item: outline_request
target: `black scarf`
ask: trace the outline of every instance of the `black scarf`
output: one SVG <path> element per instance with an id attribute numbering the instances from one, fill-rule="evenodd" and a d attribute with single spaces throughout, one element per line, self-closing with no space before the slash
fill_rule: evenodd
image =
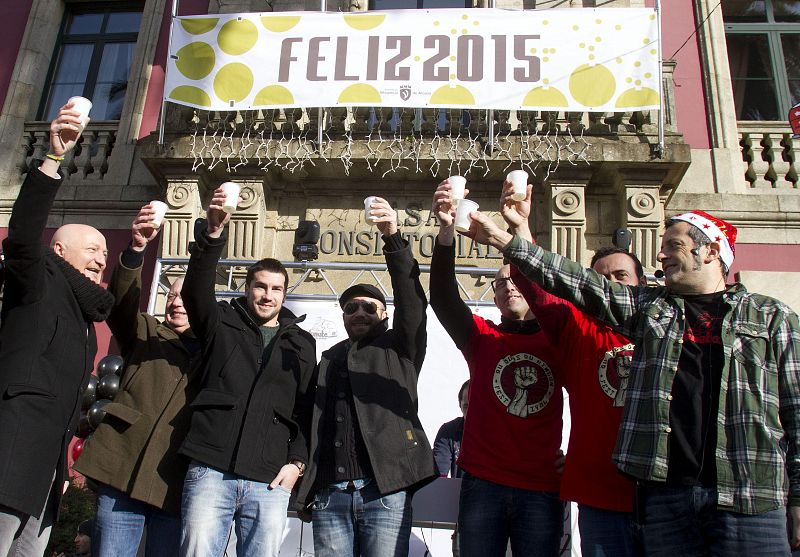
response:
<path id="1" fill-rule="evenodd" d="M 86 320 L 97 322 L 105 321 L 111 312 L 115 300 L 113 295 L 105 289 L 90 280 L 62 258 L 54 253 L 52 249 L 47 249 L 47 258 L 62 272 L 70 287 L 77 301 Z"/>

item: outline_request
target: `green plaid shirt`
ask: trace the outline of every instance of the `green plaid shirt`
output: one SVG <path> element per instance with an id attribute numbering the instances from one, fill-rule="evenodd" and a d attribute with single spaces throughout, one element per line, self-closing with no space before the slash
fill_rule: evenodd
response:
<path id="1" fill-rule="evenodd" d="M 796 314 L 784 304 L 772 298 L 747 292 L 740 284 L 725 289 L 724 300 L 728 307 L 721 326 L 724 357 L 719 398 L 716 453 L 717 501 L 720 508 L 748 514 L 757 514 L 786 505 L 787 493 L 789 506 L 800 506 L 800 327 Z M 667 478 L 670 430 L 669 424 L 671 389 L 681 353 L 685 324 L 684 300 L 663 287 L 632 287 L 616 284 L 572 261 L 515 237 L 503 253 L 524 275 L 538 283 L 546 290 L 575 304 L 578 308 L 618 330 L 636 345 L 614 460 L 623 472 L 642 480 L 663 481 Z"/>

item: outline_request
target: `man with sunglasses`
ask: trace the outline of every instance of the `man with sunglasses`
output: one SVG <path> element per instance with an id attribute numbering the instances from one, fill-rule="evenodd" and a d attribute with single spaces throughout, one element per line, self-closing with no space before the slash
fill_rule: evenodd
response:
<path id="1" fill-rule="evenodd" d="M 555 462 L 559 456 L 562 428 L 562 404 L 560 360 L 511 277 L 510 265 L 505 265 L 498 270 L 492 283 L 495 304 L 502 314 L 499 325 L 473 314 L 460 297 L 455 276 L 454 205 L 450 195 L 451 185 L 445 180 L 435 191 L 432 208 L 440 226 L 432 259 L 430 291 L 431 305 L 443 326 L 467 360 L 470 373 L 469 402 L 458 465 L 464 471 L 459 506 L 459 524 L 461 557 L 502 557 L 510 540 L 513 555 L 538 556 L 557 556 L 561 537 L 563 505 L 559 499 L 559 476 Z"/>
<path id="2" fill-rule="evenodd" d="M 407 557 L 411 524 L 411 501 L 413 490 L 436 477 L 433 454 L 417 414 L 417 382 L 426 351 L 426 298 L 419 280 L 419 268 L 408 243 L 398 231 L 396 213 L 385 199 L 377 198 L 370 210 L 384 241 L 384 254 L 391 279 L 395 306 L 393 328 L 389 329 L 385 298 L 381 290 L 370 284 L 356 284 L 346 289 L 339 299 L 348 338 L 323 353 L 318 370 L 318 381 L 311 430 L 309 468 L 298 494 L 298 500 L 312 510 L 315 556 L 336 557 L 356 555 L 367 557 Z"/>
<path id="3" fill-rule="evenodd" d="M 215 300 L 216 267 L 228 237 L 223 233 L 231 215 L 222 209 L 227 196 L 222 188 L 216 189 L 207 211 L 207 226 L 196 233 L 182 294 L 192 329 L 204 347 L 201 387 L 192 404 L 191 426 L 180 451 L 191 459 L 183 487 L 180 556 L 201 557 L 223 555 L 232 525 L 237 533 L 237 556 L 277 557 L 282 542 L 290 493 L 306 469 L 308 425 L 313 399 L 316 351 L 314 338 L 297 324 L 305 318 L 296 316 L 283 306 L 288 284 L 288 273 L 279 260 L 265 257 L 247 269 L 244 296 L 228 302 Z"/>
<path id="4" fill-rule="evenodd" d="M 181 295 L 184 280 L 182 276 L 175 279 L 168 291 L 163 322 L 139 310 L 145 250 L 158 234 L 159 228 L 153 225 L 155 211 L 149 204 L 142 207 L 131 227 L 132 241 L 122 253 L 109 282 L 109 290 L 115 297 L 115 303 L 107 321 L 126 363 L 119 390 L 113 401 L 105 407 L 106 414 L 73 468 L 98 483 L 97 513 L 92 540 L 92 552 L 95 557 L 135 556 L 144 530 L 148 532 L 145 555 L 149 557 L 173 557 L 179 553 L 181 496 L 188 460 L 177 452 L 189 427 L 191 412 L 189 406 L 197 391 L 200 344 L 191 330 Z"/>

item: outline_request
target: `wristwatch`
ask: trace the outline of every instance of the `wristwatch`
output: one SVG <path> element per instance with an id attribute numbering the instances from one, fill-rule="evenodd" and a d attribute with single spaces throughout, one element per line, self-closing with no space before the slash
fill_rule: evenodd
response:
<path id="1" fill-rule="evenodd" d="M 306 464 L 300 461 L 295 460 L 290 462 L 299 469 L 299 476 L 303 476 L 306 470 Z"/>

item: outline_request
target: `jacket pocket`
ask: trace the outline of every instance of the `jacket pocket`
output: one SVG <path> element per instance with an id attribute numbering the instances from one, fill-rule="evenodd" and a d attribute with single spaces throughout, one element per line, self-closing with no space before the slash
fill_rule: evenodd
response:
<path id="1" fill-rule="evenodd" d="M 123 422 L 128 425 L 132 425 L 138 422 L 142 415 L 139 411 L 119 403 L 111 402 L 105 406 L 106 414 L 115 418 Z"/>
<path id="2" fill-rule="evenodd" d="M 288 446 L 292 439 L 296 437 L 299 428 L 294 421 L 277 412 L 273 412 L 273 414 L 269 421 L 265 426 L 265 434 L 262 440 L 262 459 L 265 463 L 280 466 L 284 465 L 288 452 Z"/>
<path id="3" fill-rule="evenodd" d="M 25 395 L 30 396 L 38 396 L 55 399 L 56 395 L 46 389 L 34 385 L 18 383 L 9 384 L 6 389 L 6 398 L 12 398 Z"/>
<path id="4" fill-rule="evenodd" d="M 190 405 L 193 410 L 191 426 L 192 442 L 219 448 L 225 447 L 229 441 L 233 428 L 237 423 L 235 412 L 238 402 L 236 397 L 229 393 L 209 389 L 205 389 L 198 394 Z"/>

